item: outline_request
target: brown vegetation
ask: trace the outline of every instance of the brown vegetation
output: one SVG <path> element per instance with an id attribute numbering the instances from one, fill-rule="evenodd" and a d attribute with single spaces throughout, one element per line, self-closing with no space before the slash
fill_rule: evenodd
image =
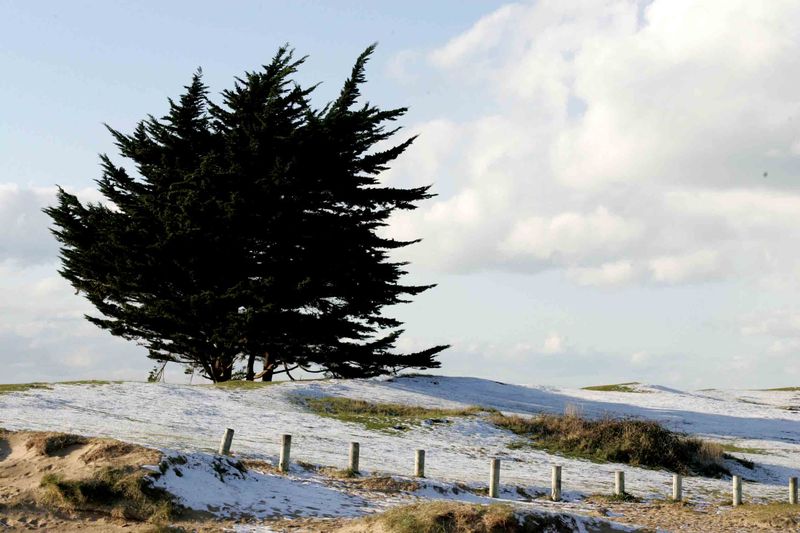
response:
<path id="1" fill-rule="evenodd" d="M 86 444 L 88 441 L 85 437 L 78 435 L 63 433 L 55 433 L 47 432 L 45 433 L 36 433 L 31 435 L 26 442 L 26 448 L 35 451 L 38 455 L 51 456 L 73 446 Z"/>
<path id="2" fill-rule="evenodd" d="M 595 420 L 569 415 L 563 416 L 544 414 L 534 417 L 508 416 L 497 413 L 490 416 L 489 420 L 496 425 L 525 437 L 527 444 L 554 453 L 600 461 L 618 462 L 639 466 L 663 468 L 679 473 L 715 476 L 729 473 L 723 464 L 724 452 L 720 445 L 670 431 L 655 421 L 606 418 Z"/>

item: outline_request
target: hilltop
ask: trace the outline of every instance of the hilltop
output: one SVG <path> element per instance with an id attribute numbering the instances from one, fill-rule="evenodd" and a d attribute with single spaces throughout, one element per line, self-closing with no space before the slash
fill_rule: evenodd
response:
<path id="1" fill-rule="evenodd" d="M 153 469 L 166 460 L 171 468 L 162 468 L 154 485 L 173 494 L 181 505 L 227 519 L 348 518 L 382 511 L 397 505 L 436 499 L 481 503 L 492 502 L 485 494 L 490 457 L 501 458 L 501 500 L 527 511 L 567 513 L 571 516 L 605 515 L 616 503 L 596 499 L 611 492 L 614 470 L 625 469 L 628 494 L 643 501 L 663 500 L 668 494 L 672 474 L 665 470 L 604 462 L 578 456 L 551 453 L 535 445 L 520 445 L 520 436 L 492 422 L 495 413 L 528 417 L 544 413 L 579 416 L 587 419 L 628 418 L 657 421 L 669 430 L 719 444 L 725 450 L 724 469 L 745 479 L 745 499 L 750 502 L 783 501 L 788 477 L 800 475 L 800 394 L 796 391 L 682 391 L 637 383 L 581 389 L 512 385 L 474 378 L 414 376 L 383 379 L 302 381 L 267 384 L 231 382 L 222 386 L 121 382 L 93 382 L 13 387 L 14 391 L 0 394 L 0 425 L 9 430 L 54 431 L 115 439 L 157 450 L 162 457 Z M 699 509 L 719 504 L 730 493 L 728 477 L 687 476 L 683 484 L 688 502 Z M 292 464 L 288 476 L 274 471 L 282 433 L 292 433 Z M 550 468 L 555 463 L 563 466 L 564 502 L 554 503 L 543 497 L 549 490 Z M 223 467 L 215 454 L 225 427 L 235 429 L 232 463 Z M 355 480 L 344 475 L 350 441 L 361 443 L 360 477 Z M 426 479 L 413 478 L 414 449 L 426 449 Z M 359 414 L 333 408 L 332 398 L 362 401 Z M 365 409 L 364 405 L 407 406 L 401 411 Z M 649 520 L 637 512 L 627 511 L 632 517 Z M 240 470 L 234 467 L 237 460 L 248 466 Z"/>

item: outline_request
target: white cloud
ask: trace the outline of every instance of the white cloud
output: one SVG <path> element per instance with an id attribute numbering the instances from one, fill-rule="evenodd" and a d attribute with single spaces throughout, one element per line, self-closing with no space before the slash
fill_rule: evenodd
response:
<path id="1" fill-rule="evenodd" d="M 622 246 L 637 238 L 643 232 L 638 224 L 611 213 L 604 207 L 600 206 L 593 212 L 586 214 L 571 212 L 561 213 L 551 218 L 531 217 L 518 221 L 504 241 L 500 245 L 501 250 L 512 255 L 530 255 L 540 259 L 550 259 L 555 256 L 569 260 L 588 256 L 609 254 L 619 250 Z"/>
<path id="2" fill-rule="evenodd" d="M 395 217 L 391 231 L 405 238 L 424 237 L 423 243 L 402 257 L 444 272 L 497 270 L 531 273 L 556 268 L 577 285 L 678 284 L 724 279 L 757 279 L 761 286 L 800 285 L 800 249 L 786 244 L 800 237 L 799 159 L 790 154 L 798 139 L 795 122 L 800 116 L 800 96 L 790 89 L 800 83 L 800 30 L 788 21 L 800 19 L 800 3 L 775 1 L 768 6 L 744 0 L 718 0 L 699 3 L 686 0 L 561 2 L 547 0 L 508 5 L 493 12 L 419 61 L 417 69 L 432 68 L 446 86 L 440 92 L 457 95 L 451 109 L 442 101 L 441 116 L 419 125 L 420 138 L 391 175 L 393 183 L 435 182 L 439 195 L 415 212 Z"/>
<path id="3" fill-rule="evenodd" d="M 720 274 L 719 256 L 715 251 L 707 250 L 701 250 L 697 252 L 675 256 L 658 257 L 650 261 L 649 266 L 652 272 L 652 276 L 655 281 L 661 283 L 673 284 L 700 281 L 713 278 Z"/>
<path id="4" fill-rule="evenodd" d="M 586 286 L 616 286 L 625 284 L 631 282 L 637 274 L 631 262 L 627 260 L 605 263 L 597 267 L 591 267 L 573 268 L 566 270 L 567 278 L 579 285 Z"/>
<path id="5" fill-rule="evenodd" d="M 545 340 L 542 347 L 542 352 L 546 354 L 559 354 L 563 352 L 565 347 L 565 339 L 557 333 L 551 333 Z"/>

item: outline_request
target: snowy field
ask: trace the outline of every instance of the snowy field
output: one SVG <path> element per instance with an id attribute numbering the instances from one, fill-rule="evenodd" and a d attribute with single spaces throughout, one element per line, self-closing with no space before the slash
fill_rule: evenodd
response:
<path id="1" fill-rule="evenodd" d="M 171 470 L 158 481 L 190 506 L 234 515 L 243 512 L 260 516 L 353 516 L 397 502 L 382 495 L 352 494 L 344 487 L 294 465 L 290 477 L 232 470 L 223 484 L 215 474 L 214 454 L 225 427 L 236 429 L 232 450 L 238 456 L 276 463 L 281 433 L 292 433 L 292 459 L 319 465 L 346 467 L 349 441 L 361 443 L 361 470 L 403 476 L 413 473 L 414 449 L 426 449 L 426 480 L 416 496 L 488 501 L 482 497 L 457 489 L 457 483 L 486 487 L 490 458 L 501 458 L 502 499 L 521 500 L 517 487 L 532 495 L 549 490 L 550 465 L 563 464 L 564 504 L 537 500 L 534 505 L 554 511 L 581 510 L 581 496 L 612 491 L 614 469 L 626 470 L 626 491 L 644 498 L 664 498 L 670 493 L 670 472 L 564 458 L 531 449 L 508 449 L 517 437 L 476 417 L 454 419 L 452 424 L 429 424 L 403 431 L 370 431 L 359 425 L 317 416 L 304 410 L 293 398 L 299 396 L 343 396 L 378 402 L 404 403 L 430 407 L 484 406 L 515 414 L 563 413 L 568 406 L 588 416 L 620 415 L 659 420 L 671 429 L 748 449 L 748 453 L 733 453 L 756 463 L 754 470 L 732 463 L 727 466 L 744 478 L 745 501 L 784 500 L 789 476 L 800 476 L 800 396 L 797 392 L 721 391 L 686 392 L 653 386 L 639 386 L 640 393 L 608 392 L 505 384 L 473 378 L 431 377 L 404 377 L 391 379 L 311 381 L 284 383 L 247 390 L 170 384 L 126 383 L 102 385 L 62 385 L 0 395 L 0 427 L 11 429 L 52 430 L 115 438 L 158 448 L 172 455 L 182 453 L 189 459 L 177 475 Z M 718 502 L 729 493 L 730 481 L 693 477 L 683 479 L 686 497 L 697 502 Z"/>

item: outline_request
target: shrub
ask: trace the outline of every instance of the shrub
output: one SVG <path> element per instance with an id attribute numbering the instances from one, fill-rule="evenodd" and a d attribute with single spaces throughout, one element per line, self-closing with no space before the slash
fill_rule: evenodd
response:
<path id="1" fill-rule="evenodd" d="M 665 468 L 678 473 L 686 474 L 691 473 L 715 476 L 729 473 L 723 464 L 724 452 L 721 446 L 666 429 L 659 422 L 644 420 L 607 418 L 592 420 L 576 416 L 561 416 L 545 414 L 531 418 L 493 414 L 488 418 L 495 425 L 526 437 L 530 445 L 552 452 L 600 461 L 616 462 L 640 466 Z"/>

